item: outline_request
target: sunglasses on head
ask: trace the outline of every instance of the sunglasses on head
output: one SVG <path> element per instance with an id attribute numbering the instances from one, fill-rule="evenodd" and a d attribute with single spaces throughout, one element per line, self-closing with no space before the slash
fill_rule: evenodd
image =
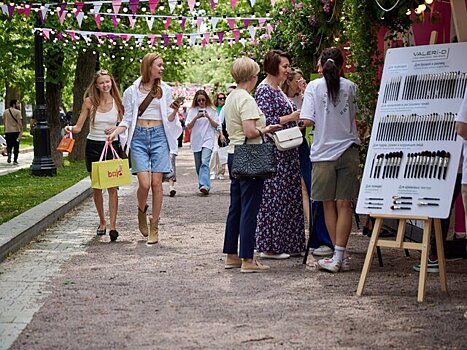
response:
<path id="1" fill-rule="evenodd" d="M 100 70 L 95 74 L 100 75 L 109 75 L 109 72 L 106 70 Z"/>

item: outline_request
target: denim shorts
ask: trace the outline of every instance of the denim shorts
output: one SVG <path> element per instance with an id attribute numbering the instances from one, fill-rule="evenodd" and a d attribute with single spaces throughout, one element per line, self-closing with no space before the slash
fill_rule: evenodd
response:
<path id="1" fill-rule="evenodd" d="M 135 174 L 140 172 L 163 173 L 169 173 L 171 169 L 171 165 L 168 142 L 165 133 L 163 125 L 151 127 L 144 127 L 136 125 L 131 143 L 131 154 L 132 173 Z"/>

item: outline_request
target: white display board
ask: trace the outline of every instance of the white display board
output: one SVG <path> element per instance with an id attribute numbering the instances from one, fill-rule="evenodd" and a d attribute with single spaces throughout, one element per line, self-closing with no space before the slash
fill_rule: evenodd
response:
<path id="1" fill-rule="evenodd" d="M 391 49 L 387 51 L 370 141 L 357 204 L 357 212 L 361 214 L 386 214 L 398 216 L 426 216 L 434 218 L 445 218 L 449 215 L 455 181 L 458 172 L 463 140 L 455 132 L 455 119 L 467 87 L 467 43 L 456 43 Z"/>

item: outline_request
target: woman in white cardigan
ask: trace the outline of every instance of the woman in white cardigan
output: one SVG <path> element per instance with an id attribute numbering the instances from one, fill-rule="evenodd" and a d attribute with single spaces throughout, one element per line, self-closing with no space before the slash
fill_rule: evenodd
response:
<path id="1" fill-rule="evenodd" d="M 118 135 L 126 130 L 128 131 L 127 140 L 122 140 L 122 147 L 127 146 L 127 153 L 131 148 L 132 173 L 137 175 L 139 185 L 137 190 L 138 210 L 138 221 L 139 229 L 149 245 L 157 243 L 159 238 L 158 226 L 163 197 L 162 186 L 163 174 L 171 171 L 170 153 L 177 152 L 177 139 L 183 130 L 176 115 L 180 105 L 177 101 L 173 101 L 171 88 L 161 80 L 163 72 L 163 60 L 158 54 L 150 53 L 144 56 L 140 68 L 141 76 L 124 93 L 123 99 L 125 111 L 123 119 L 117 128 L 108 138 L 110 142 Z M 147 201 L 150 188 L 152 192 L 152 217 L 148 224 L 146 212 L 148 208 Z M 151 100 L 143 112 L 139 107 L 147 97 Z M 148 97 L 149 93 L 152 98 Z"/>

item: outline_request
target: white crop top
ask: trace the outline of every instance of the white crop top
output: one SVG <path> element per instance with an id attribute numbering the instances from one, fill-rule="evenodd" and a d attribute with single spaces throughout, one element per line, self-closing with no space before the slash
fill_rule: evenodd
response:
<path id="1" fill-rule="evenodd" d="M 162 117 L 160 105 L 160 99 L 154 97 L 144 112 L 139 118 L 139 119 L 146 120 L 162 120 Z M 139 107 L 146 97 L 147 95 L 138 90 L 138 94 L 137 107 Z"/>
<path id="2" fill-rule="evenodd" d="M 118 111 L 115 105 L 115 101 L 113 101 L 113 105 L 111 110 L 104 113 L 96 111 L 96 114 L 94 119 L 94 123 L 90 123 L 90 130 L 87 139 L 95 141 L 106 141 L 106 137 L 105 130 L 108 128 L 116 126 L 118 119 Z"/>

